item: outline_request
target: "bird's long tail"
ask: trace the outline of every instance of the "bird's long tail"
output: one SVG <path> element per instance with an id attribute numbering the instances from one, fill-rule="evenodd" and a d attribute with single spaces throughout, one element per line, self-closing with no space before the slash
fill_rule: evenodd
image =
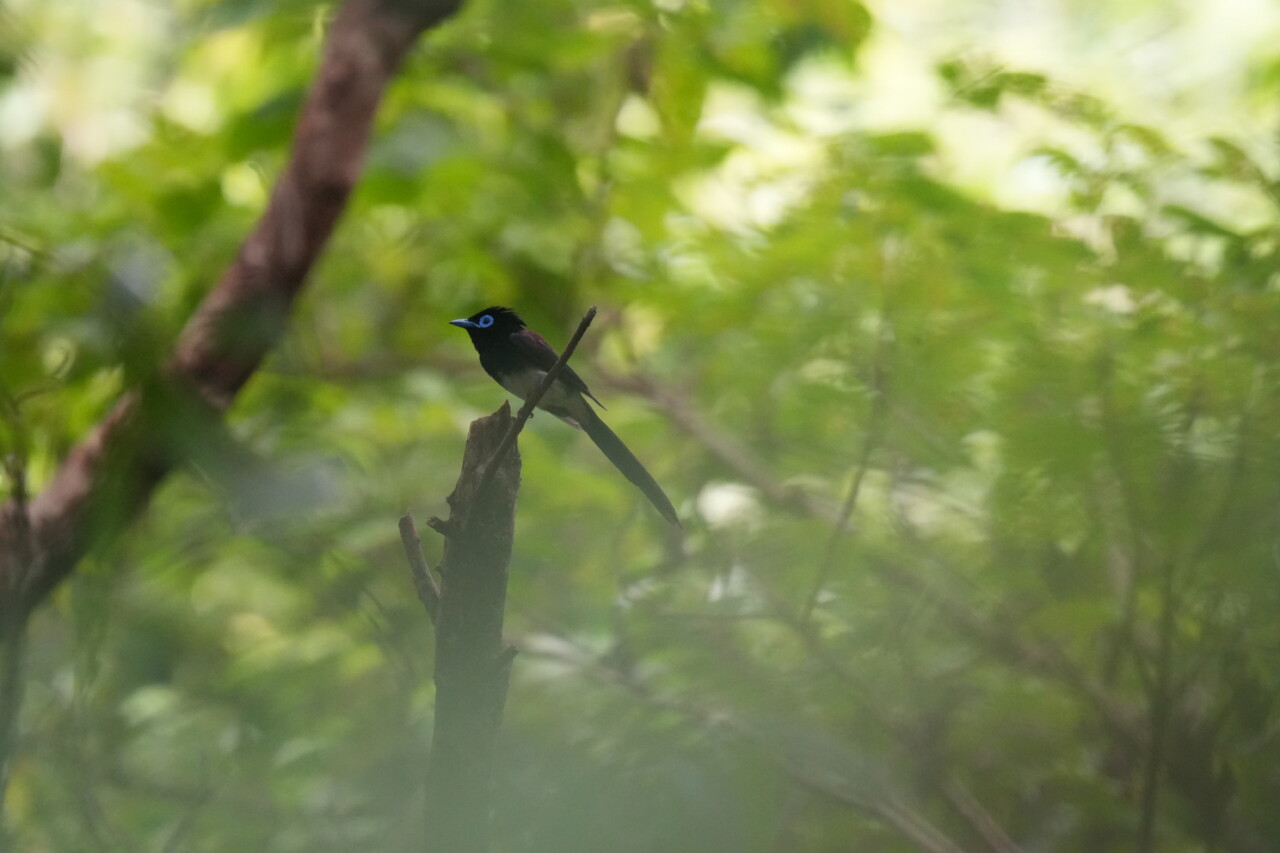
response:
<path id="1" fill-rule="evenodd" d="M 587 404 L 579 411 L 575 411 L 573 415 L 586 433 L 622 474 L 632 483 L 638 487 L 666 520 L 677 527 L 681 526 L 674 508 L 662 489 L 636 457 L 622 441 Z"/>

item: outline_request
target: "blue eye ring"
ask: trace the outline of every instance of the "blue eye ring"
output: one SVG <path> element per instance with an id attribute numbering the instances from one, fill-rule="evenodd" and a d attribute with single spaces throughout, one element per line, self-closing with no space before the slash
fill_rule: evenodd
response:
<path id="1" fill-rule="evenodd" d="M 480 318 L 477 324 L 480 328 L 487 328 L 493 325 L 494 321 L 493 316 L 486 314 Z"/>

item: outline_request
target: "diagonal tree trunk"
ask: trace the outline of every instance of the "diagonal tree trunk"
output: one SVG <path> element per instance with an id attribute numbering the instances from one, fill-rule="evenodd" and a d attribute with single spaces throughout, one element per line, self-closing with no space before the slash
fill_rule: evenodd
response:
<path id="1" fill-rule="evenodd" d="M 141 513 L 158 484 L 186 457 L 186 446 L 172 436 L 214 425 L 286 329 L 291 307 L 331 234 L 358 179 L 376 110 L 400 64 L 421 33 L 457 12 L 462 0 L 347 0 L 330 25 L 325 52 L 300 116 L 289 161 L 278 179 L 265 212 L 230 265 L 187 323 L 159 380 L 142 389 L 133 389 L 67 456 L 48 485 L 28 503 L 19 484 L 12 499 L 0 507 L 0 633 L 5 671 L 0 674 L 0 802 L 11 756 L 21 685 L 18 673 L 22 638 L 28 614 L 64 580 L 95 544 L 122 531 Z"/>

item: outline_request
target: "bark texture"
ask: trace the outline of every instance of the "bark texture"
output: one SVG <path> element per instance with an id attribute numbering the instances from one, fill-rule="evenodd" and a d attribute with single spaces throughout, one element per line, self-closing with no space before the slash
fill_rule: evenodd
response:
<path id="1" fill-rule="evenodd" d="M 460 476 L 449 501 L 452 516 L 447 520 L 431 519 L 430 525 L 447 536 L 440 568 L 442 583 L 436 626 L 435 688 L 436 692 L 434 729 L 427 775 L 427 849 L 464 853 L 482 853 L 489 850 L 494 748 L 502 718 L 514 649 L 504 643 L 502 636 L 509 561 L 511 557 L 521 462 L 517 447 L 495 455 L 514 422 L 506 403 L 494 414 L 472 422 Z"/>

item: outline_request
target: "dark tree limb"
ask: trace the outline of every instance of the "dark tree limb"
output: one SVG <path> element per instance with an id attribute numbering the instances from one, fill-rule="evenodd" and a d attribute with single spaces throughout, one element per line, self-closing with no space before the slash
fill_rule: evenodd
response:
<path id="1" fill-rule="evenodd" d="M 19 715 L 22 696 L 22 682 L 24 677 L 26 633 L 24 623 L 17 620 L 7 620 L 0 624 L 0 721 L 4 721 L 0 728 L 0 803 L 8 782 L 16 749 L 17 726 L 16 721 Z M 9 849 L 5 826 L 0 825 L 0 852 Z"/>
<path id="2" fill-rule="evenodd" d="M 399 529 L 411 576 L 420 600 L 434 625 L 438 615 L 441 593 L 439 585 L 431 571 L 422 548 L 421 540 L 411 514 L 406 512 L 399 522 Z"/>
<path id="3" fill-rule="evenodd" d="M 205 402 L 208 417 L 225 410 L 284 332 L 290 308 L 329 237 L 358 178 L 377 105 L 405 55 L 423 30 L 445 19 L 458 8 L 458 0 L 348 0 L 330 26 L 327 48 L 296 128 L 291 158 L 276 183 L 266 211 L 227 269 L 184 328 L 166 371 L 166 379 Z M 30 610 L 67 576 L 98 536 L 126 526 L 141 510 L 156 486 L 180 459 L 171 453 L 155 452 L 170 442 L 153 440 L 159 425 L 149 420 L 140 392 L 127 394 L 109 415 L 68 455 L 47 487 L 29 505 L 32 557 L 27 566 L 12 566 L 8 554 L 0 555 L 0 574 L 24 576 L 19 586 L 22 610 Z M 109 511 L 109 525 L 98 522 Z"/>
<path id="4" fill-rule="evenodd" d="M 502 635 L 509 562 L 513 543 L 516 496 L 519 488 L 521 462 L 518 450 L 496 454 L 515 425 L 506 402 L 496 413 L 472 422 L 458 483 L 448 500 L 452 514 L 446 523 L 434 518 L 428 524 L 446 534 L 440 570 L 443 580 L 436 624 L 435 683 L 435 721 L 426 784 L 427 849 L 463 853 L 482 853 L 489 848 L 491 790 L 494 747 L 503 712 L 514 649 L 504 643 Z"/>
<path id="5" fill-rule="evenodd" d="M 231 264 L 188 322 L 160 379 L 125 394 L 110 413 L 67 456 L 44 489 L 28 503 L 18 494 L 0 507 L 0 631 L 8 652 L 21 649 L 19 637 L 31 610 L 67 578 L 90 548 L 127 527 L 142 512 L 155 488 L 189 451 L 173 434 L 216 422 L 284 332 L 290 309 L 340 217 L 359 175 L 374 117 L 383 93 L 420 33 L 454 14 L 462 0 L 347 0 L 332 22 L 323 58 L 304 105 L 294 137 L 290 159 L 276 184 L 266 210 Z M 20 694 L 15 678 L 4 678 L 0 692 L 0 768 L 7 767 Z M 175 406 L 181 424 L 174 428 Z"/>

